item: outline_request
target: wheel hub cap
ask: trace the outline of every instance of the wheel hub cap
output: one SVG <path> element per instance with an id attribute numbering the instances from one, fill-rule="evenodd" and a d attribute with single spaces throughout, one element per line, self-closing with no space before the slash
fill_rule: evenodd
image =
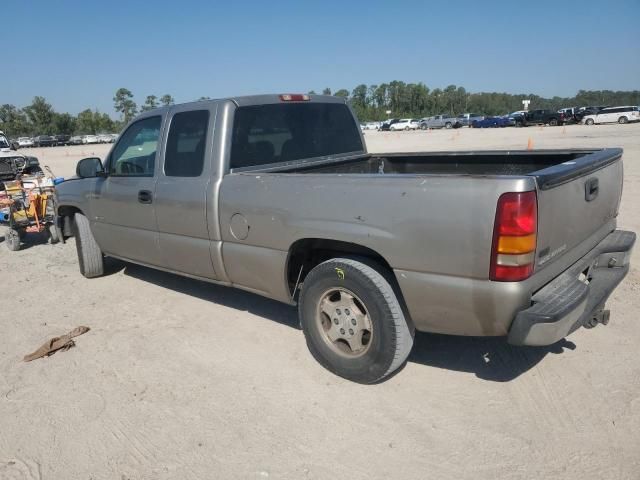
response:
<path id="1" fill-rule="evenodd" d="M 372 327 L 370 318 L 364 305 L 356 295 L 346 289 L 336 288 L 325 292 L 321 297 L 317 315 L 321 330 L 328 345 L 339 353 L 350 356 L 359 356 L 367 351 L 371 341 Z"/>

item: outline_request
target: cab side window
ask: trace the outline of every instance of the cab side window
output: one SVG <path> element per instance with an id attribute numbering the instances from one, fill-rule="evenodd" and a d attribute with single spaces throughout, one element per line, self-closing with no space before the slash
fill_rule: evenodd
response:
<path id="1" fill-rule="evenodd" d="M 208 109 L 176 113 L 172 118 L 167 141 L 164 170 L 165 176 L 180 177 L 199 177 L 203 171 L 206 141 L 209 117 Z"/>
<path id="2" fill-rule="evenodd" d="M 156 153 L 162 120 L 160 116 L 155 116 L 143 119 L 134 123 L 124 132 L 114 150 L 109 161 L 109 174 L 113 176 L 135 176 L 152 177 L 154 174 Z"/>

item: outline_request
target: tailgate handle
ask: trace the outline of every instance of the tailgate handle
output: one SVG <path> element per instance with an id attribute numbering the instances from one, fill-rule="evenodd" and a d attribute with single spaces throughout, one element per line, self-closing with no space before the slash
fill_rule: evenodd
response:
<path id="1" fill-rule="evenodd" d="M 599 190 L 599 183 L 598 178 L 591 178 L 585 182 L 585 199 L 588 203 L 593 200 L 597 197 Z"/>

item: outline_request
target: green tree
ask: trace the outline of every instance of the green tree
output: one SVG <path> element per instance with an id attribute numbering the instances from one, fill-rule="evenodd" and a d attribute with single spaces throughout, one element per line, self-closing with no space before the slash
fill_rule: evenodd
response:
<path id="1" fill-rule="evenodd" d="M 307 92 L 309 93 L 307 94 L 312 95 L 316 95 L 316 92 L 313 90 L 311 90 Z"/>
<path id="2" fill-rule="evenodd" d="M 366 120 L 370 118 L 370 113 L 369 115 L 368 108 L 369 100 L 367 96 L 367 86 L 363 84 L 360 84 L 353 89 L 351 96 L 351 105 L 357 115 L 358 119 L 362 120 Z"/>
<path id="3" fill-rule="evenodd" d="M 98 133 L 98 128 L 99 126 L 94 115 L 94 112 L 90 109 L 86 109 L 78 114 L 76 124 L 77 132 L 81 134 L 94 134 Z"/>
<path id="4" fill-rule="evenodd" d="M 163 106 L 167 106 L 175 104 L 174 99 L 170 94 L 165 94 L 160 98 L 160 102 Z"/>
<path id="5" fill-rule="evenodd" d="M 0 105 L 0 129 L 6 134 L 12 136 L 32 135 L 33 133 L 27 118 L 23 110 L 17 108 L 13 105 L 9 104 Z"/>
<path id="6" fill-rule="evenodd" d="M 340 89 L 334 93 L 334 96 L 343 97 L 347 98 L 349 95 L 349 91 L 345 89 Z"/>
<path id="7" fill-rule="evenodd" d="M 113 133 L 118 129 L 115 123 L 107 113 L 101 113 L 96 110 L 94 113 L 94 120 L 97 127 L 97 133 Z"/>
<path id="8" fill-rule="evenodd" d="M 68 113 L 55 113 L 53 119 L 54 131 L 58 134 L 63 134 L 70 135 L 74 133 L 76 126 L 76 120 L 73 116 Z"/>
<path id="9" fill-rule="evenodd" d="M 126 124 L 137 114 L 137 105 L 133 99 L 133 95 L 131 91 L 125 88 L 119 88 L 116 92 L 113 98 L 115 111 L 121 114 L 121 118 Z"/>
<path id="10" fill-rule="evenodd" d="M 30 105 L 24 108 L 27 118 L 33 129 L 38 134 L 53 134 L 53 122 L 54 112 L 51 104 L 47 103 L 44 97 L 36 96 Z"/>
<path id="11" fill-rule="evenodd" d="M 118 125 L 105 113 L 101 113 L 97 110 L 86 109 L 78 114 L 76 125 L 76 129 L 78 133 L 85 134 L 112 133 L 118 129 Z"/>
<path id="12" fill-rule="evenodd" d="M 145 100 L 145 104 L 141 107 L 141 111 L 148 111 L 154 109 L 158 107 L 158 101 L 157 96 L 153 95 L 148 95 Z"/>
<path id="13" fill-rule="evenodd" d="M 331 89 L 327 87 L 328 88 L 324 88 L 322 94 L 325 95 L 331 95 Z"/>

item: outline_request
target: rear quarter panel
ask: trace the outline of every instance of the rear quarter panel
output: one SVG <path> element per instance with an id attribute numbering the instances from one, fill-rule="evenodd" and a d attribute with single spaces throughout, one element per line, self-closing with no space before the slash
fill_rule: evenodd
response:
<path id="1" fill-rule="evenodd" d="M 243 173 L 224 176 L 220 194 L 220 221 L 225 263 L 231 281 L 247 288 L 252 288 L 284 301 L 290 300 L 285 280 L 288 249 L 295 241 L 306 238 L 320 238 L 344 241 L 367 247 L 379 253 L 396 271 L 417 272 L 438 276 L 488 279 L 492 233 L 497 199 L 503 192 L 535 189 L 534 181 L 529 178 L 443 176 L 296 174 L 257 174 Z M 232 232 L 231 219 L 240 214 L 246 221 L 248 232 L 246 238 L 240 239 Z"/>

